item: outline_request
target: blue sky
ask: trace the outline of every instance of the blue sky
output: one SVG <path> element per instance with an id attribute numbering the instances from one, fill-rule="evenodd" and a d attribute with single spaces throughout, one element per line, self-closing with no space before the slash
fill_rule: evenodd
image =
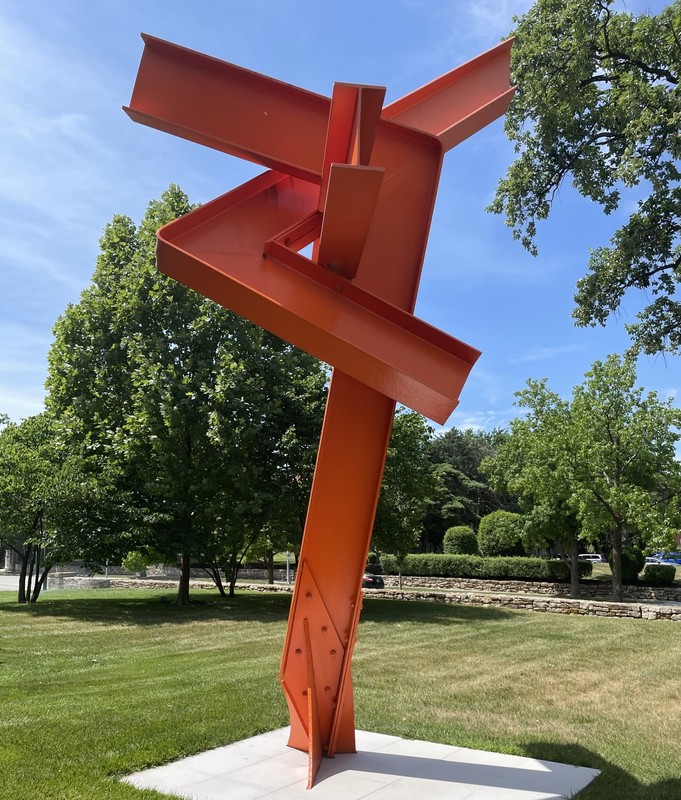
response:
<path id="1" fill-rule="evenodd" d="M 102 229 L 116 212 L 140 220 L 146 206 L 174 181 L 196 202 L 207 202 L 261 171 L 253 165 L 132 123 L 120 108 L 129 101 L 142 49 L 142 31 L 329 96 L 335 80 L 387 86 L 388 103 L 497 43 L 513 26 L 512 17 L 531 7 L 527 0 L 391 0 L 328 2 L 305 0 L 251 0 L 247 3 L 207 0 L 202 3 L 92 0 L 4 0 L 0 8 L 0 331 L 0 410 L 17 421 L 41 410 L 52 325 L 69 302 L 77 302 L 93 271 Z M 499 121 L 448 153 L 440 185 L 417 307 L 417 315 L 483 351 L 448 425 L 487 429 L 506 424 L 516 414 L 513 395 L 530 378 L 547 378 L 552 389 L 566 396 L 594 361 L 628 347 L 623 324 L 633 319 L 639 306 L 635 297 L 605 329 L 576 329 L 570 318 L 575 281 L 584 274 L 589 249 L 604 245 L 634 204 L 609 217 L 565 186 L 550 218 L 539 230 L 540 257 L 532 258 L 512 238 L 502 220 L 483 211 L 513 156 Z M 665 397 L 678 398 L 681 381 L 678 359 L 657 357 L 639 361 L 639 383 Z M 627 9 L 659 11 L 663 2 L 629 2 Z"/>

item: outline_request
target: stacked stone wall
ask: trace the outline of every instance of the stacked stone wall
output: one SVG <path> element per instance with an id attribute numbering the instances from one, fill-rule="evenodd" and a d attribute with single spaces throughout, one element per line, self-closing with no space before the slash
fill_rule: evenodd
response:
<path id="1" fill-rule="evenodd" d="M 365 597 L 394 600 L 431 602 L 505 608 L 541 612 L 617 618 L 681 621 L 681 602 L 669 601 L 663 604 L 652 602 L 615 602 L 592 599 L 572 599 L 558 596 L 519 594 L 509 592 L 477 591 L 435 590 L 423 588 L 402 590 L 388 588 L 381 590 L 372 589 L 364 591 Z M 143 579 L 64 576 L 59 585 L 50 588 L 102 588 L 117 587 L 177 590 L 177 581 L 158 579 Z M 237 585 L 240 590 L 291 593 L 294 587 L 284 584 L 252 584 L 241 582 Z M 215 590 L 213 581 L 191 581 L 192 589 Z M 519 582 L 501 582 L 506 584 Z"/>
<path id="2" fill-rule="evenodd" d="M 465 590 L 474 592 L 543 595 L 562 597 L 570 597 L 570 588 L 569 584 L 555 582 L 509 581 L 490 579 L 421 577 L 403 576 L 402 587 L 433 589 L 456 590 Z M 656 600 L 662 602 L 681 602 L 681 589 L 677 586 L 663 587 L 641 586 L 623 586 L 623 597 L 628 600 Z M 607 596 L 612 594 L 612 585 L 610 581 L 580 581 L 580 596 L 586 598 Z M 399 583 L 398 576 L 383 576 L 386 588 L 398 587 Z"/>
<path id="3" fill-rule="evenodd" d="M 663 605 L 613 602 L 562 598 L 549 598 L 501 594 L 446 591 L 402 591 L 391 589 L 384 590 L 369 590 L 371 597 L 412 601 L 421 601 L 500 607 L 554 613 L 623 618 L 681 621 L 681 603 Z"/>

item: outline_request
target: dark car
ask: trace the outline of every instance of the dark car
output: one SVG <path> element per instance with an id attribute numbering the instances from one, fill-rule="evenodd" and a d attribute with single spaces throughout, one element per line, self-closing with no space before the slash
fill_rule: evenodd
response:
<path id="1" fill-rule="evenodd" d="M 384 579 L 380 576 L 368 573 L 363 574 L 362 588 L 384 589 Z"/>

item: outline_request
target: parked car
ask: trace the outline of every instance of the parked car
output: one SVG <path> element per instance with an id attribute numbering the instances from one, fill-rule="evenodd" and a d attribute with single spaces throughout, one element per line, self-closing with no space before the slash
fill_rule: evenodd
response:
<path id="1" fill-rule="evenodd" d="M 653 557 L 660 559 L 661 563 L 676 565 L 681 565 L 681 553 L 677 552 L 657 552 Z"/>
<path id="2" fill-rule="evenodd" d="M 579 554 L 577 559 L 588 561 L 595 563 L 605 563 L 606 559 L 599 554 Z"/>
<path id="3" fill-rule="evenodd" d="M 363 577 L 362 584 L 362 588 L 384 589 L 384 579 L 380 576 L 368 573 L 365 573 Z"/>
<path id="4" fill-rule="evenodd" d="M 645 565 L 652 564 L 664 564 L 669 563 L 664 561 L 660 558 L 656 556 L 645 557 Z"/>

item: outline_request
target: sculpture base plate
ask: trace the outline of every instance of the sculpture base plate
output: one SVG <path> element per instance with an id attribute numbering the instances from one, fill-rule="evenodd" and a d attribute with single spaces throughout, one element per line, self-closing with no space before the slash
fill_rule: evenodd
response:
<path id="1" fill-rule="evenodd" d="M 452 800 L 559 800 L 571 796 L 589 783 L 599 774 L 598 770 L 516 756 L 499 754 L 361 731 L 357 731 L 357 752 L 323 760 L 313 789 L 306 790 L 308 753 L 287 747 L 288 728 L 283 728 L 128 776 L 122 780 L 140 789 L 151 789 L 193 800 L 374 800 L 412 800 L 417 797 Z"/>

